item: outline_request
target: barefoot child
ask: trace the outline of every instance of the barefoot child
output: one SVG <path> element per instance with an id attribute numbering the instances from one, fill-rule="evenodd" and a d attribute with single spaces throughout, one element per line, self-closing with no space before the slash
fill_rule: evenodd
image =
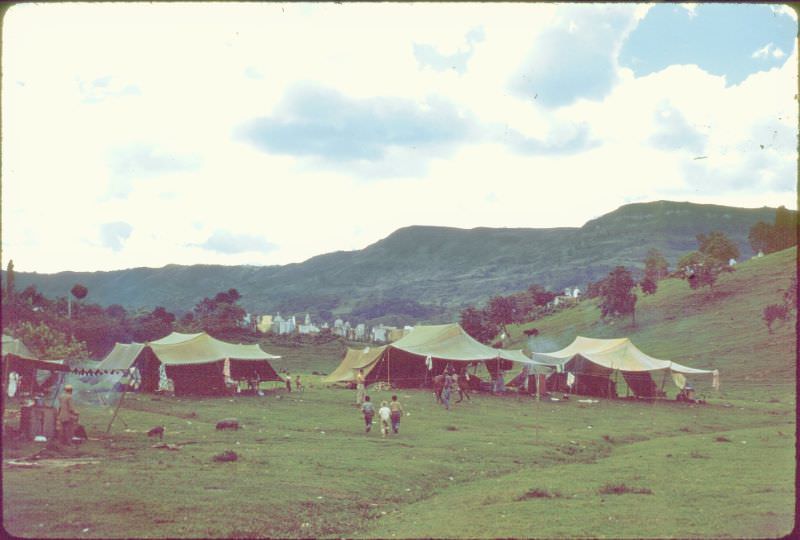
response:
<path id="1" fill-rule="evenodd" d="M 382 436 L 385 438 L 389 431 L 390 425 L 391 411 L 386 401 L 381 402 L 381 407 L 378 412 L 381 420 L 381 428 Z"/>

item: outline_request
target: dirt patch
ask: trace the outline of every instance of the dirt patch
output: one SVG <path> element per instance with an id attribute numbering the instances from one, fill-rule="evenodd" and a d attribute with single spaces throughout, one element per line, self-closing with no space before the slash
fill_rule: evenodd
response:
<path id="1" fill-rule="evenodd" d="M 652 495 L 653 493 L 651 489 L 644 487 L 636 487 L 628 486 L 623 483 L 621 484 L 607 484 L 598 489 L 598 494 L 608 495 L 612 494 L 616 495 L 627 494 L 641 494 Z"/>
<path id="2" fill-rule="evenodd" d="M 525 500 L 539 498 L 563 498 L 563 495 L 559 491 L 555 491 L 551 492 L 545 489 L 541 488 L 532 488 L 517 498 L 516 500 L 520 501 Z"/>

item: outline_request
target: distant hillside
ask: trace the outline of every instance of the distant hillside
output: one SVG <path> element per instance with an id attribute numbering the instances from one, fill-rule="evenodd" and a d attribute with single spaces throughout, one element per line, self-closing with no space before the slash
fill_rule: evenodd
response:
<path id="1" fill-rule="evenodd" d="M 636 311 L 636 326 L 632 325 L 629 317 L 613 321 L 602 321 L 596 300 L 584 300 L 574 307 L 530 323 L 510 327 L 511 340 L 507 345 L 512 348 L 531 348 L 539 352 L 550 352 L 568 345 L 577 335 L 602 338 L 630 337 L 634 343 L 647 353 L 658 358 L 669 359 L 697 368 L 720 369 L 723 391 L 735 389 L 738 397 L 765 401 L 777 392 L 783 395 L 794 390 L 796 373 L 796 319 L 773 324 L 773 334 L 769 332 L 761 316 L 766 305 L 782 302 L 783 296 L 797 270 L 797 249 L 791 248 L 738 264 L 734 273 L 721 275 L 713 290 L 706 288 L 692 290 L 684 280 L 667 279 L 660 282 L 656 294 L 649 296 L 640 295 Z M 709 392 L 710 378 L 696 375 L 693 380 L 705 392 Z M 538 336 L 529 340 L 522 331 L 533 327 L 540 331 Z"/>
<path id="2" fill-rule="evenodd" d="M 481 303 L 493 295 L 523 290 L 535 282 L 556 291 L 568 286 L 583 287 L 605 275 L 616 265 L 640 268 L 649 248 L 660 248 L 672 266 L 683 253 L 696 249 L 695 234 L 721 230 L 737 243 L 745 259 L 753 255 L 746 238 L 751 226 L 759 221 L 773 222 L 775 208 L 750 209 L 663 201 L 627 205 L 576 228 L 530 229 L 456 228 L 417 226 L 403 228 L 362 250 L 324 254 L 298 264 L 262 267 L 251 266 L 169 265 L 162 268 L 140 268 L 107 272 L 63 272 L 55 274 L 17 273 L 17 285 L 20 289 L 34 283 L 47 297 L 64 296 L 75 283 L 82 283 L 90 289 L 88 300 L 105 305 L 117 303 L 129 308 L 163 306 L 172 311 L 187 311 L 202 298 L 233 287 L 240 291 L 244 307 L 254 313 L 270 313 L 355 314 L 374 320 L 404 322 L 453 320 L 463 305 Z"/>

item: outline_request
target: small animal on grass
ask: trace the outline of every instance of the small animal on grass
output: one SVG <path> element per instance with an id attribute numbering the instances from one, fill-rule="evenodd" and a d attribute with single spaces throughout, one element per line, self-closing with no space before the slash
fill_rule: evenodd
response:
<path id="1" fill-rule="evenodd" d="M 224 419 L 217 422 L 216 427 L 217 430 L 222 430 L 229 429 L 238 430 L 240 426 L 237 419 L 230 418 L 232 419 Z"/>
<path id="2" fill-rule="evenodd" d="M 157 426 L 150 429 L 147 433 L 148 437 L 154 437 L 158 436 L 160 440 L 163 440 L 163 436 L 165 432 L 165 427 L 163 426 Z"/>

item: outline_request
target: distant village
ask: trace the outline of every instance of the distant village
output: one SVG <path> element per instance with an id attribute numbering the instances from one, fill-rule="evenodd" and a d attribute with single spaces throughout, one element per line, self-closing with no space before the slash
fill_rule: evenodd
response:
<path id="1" fill-rule="evenodd" d="M 332 326 L 327 322 L 316 323 L 312 321 L 310 314 L 306 313 L 302 322 L 298 323 L 296 314 L 284 319 L 278 312 L 274 315 L 255 315 L 248 313 L 243 320 L 243 325 L 251 327 L 264 334 L 287 335 L 292 334 L 311 335 L 329 332 L 334 335 L 342 337 L 350 341 L 381 343 L 388 343 L 396 341 L 408 334 L 414 327 L 406 325 L 402 328 L 380 324 L 376 326 L 369 327 L 364 323 L 353 324 L 340 318 L 335 319 Z M 562 294 L 554 298 L 547 306 L 554 307 L 577 303 L 581 297 L 581 290 L 577 287 L 572 288 L 566 287 Z"/>

